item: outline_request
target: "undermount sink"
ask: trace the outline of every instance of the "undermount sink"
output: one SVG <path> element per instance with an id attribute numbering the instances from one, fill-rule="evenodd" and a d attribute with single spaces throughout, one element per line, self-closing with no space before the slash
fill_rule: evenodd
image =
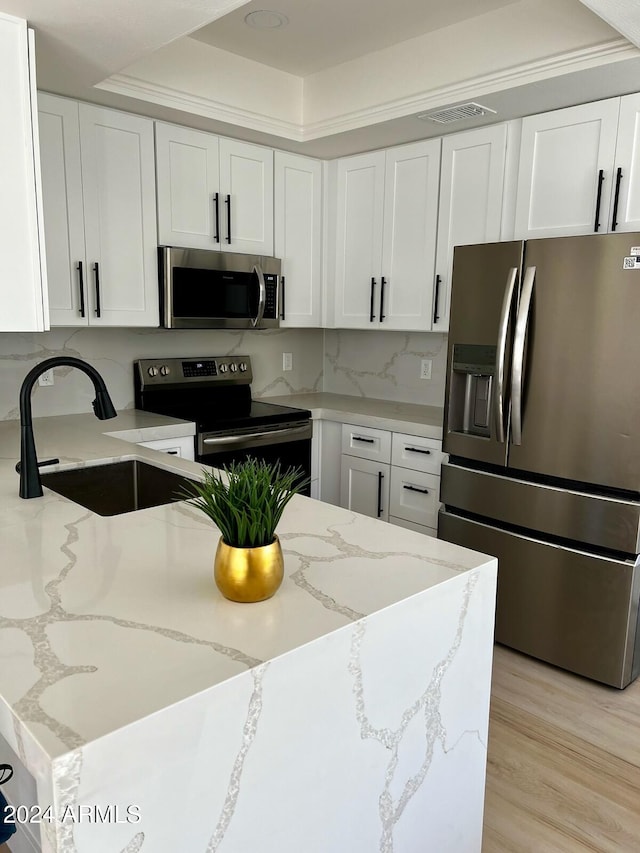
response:
<path id="1" fill-rule="evenodd" d="M 181 492 L 187 485 L 184 475 L 138 460 L 126 460 L 98 465 L 51 472 L 41 472 L 42 484 L 53 491 L 102 516 L 110 516 L 161 505 L 186 499 Z"/>

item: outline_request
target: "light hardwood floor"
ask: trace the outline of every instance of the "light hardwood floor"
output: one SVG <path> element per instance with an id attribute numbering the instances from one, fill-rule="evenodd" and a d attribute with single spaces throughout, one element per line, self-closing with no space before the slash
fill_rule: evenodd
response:
<path id="1" fill-rule="evenodd" d="M 489 734 L 483 853 L 577 853 L 584 850 L 600 853 L 638 853 L 640 849 L 640 679 L 622 691 L 589 681 L 497 645 L 495 649 Z"/>

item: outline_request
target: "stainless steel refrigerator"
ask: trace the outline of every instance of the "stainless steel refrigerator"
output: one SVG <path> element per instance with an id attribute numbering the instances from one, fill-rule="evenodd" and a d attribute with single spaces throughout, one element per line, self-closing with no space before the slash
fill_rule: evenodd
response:
<path id="1" fill-rule="evenodd" d="M 498 557 L 496 641 L 594 680 L 622 688 L 640 673 L 639 601 L 640 597 L 640 260 L 640 232 L 466 246 L 455 248 L 445 403 L 444 450 L 450 455 L 442 470 L 438 537 Z"/>

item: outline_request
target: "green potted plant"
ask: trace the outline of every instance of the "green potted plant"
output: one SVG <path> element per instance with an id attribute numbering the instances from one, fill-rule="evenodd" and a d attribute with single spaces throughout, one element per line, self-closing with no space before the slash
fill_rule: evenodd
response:
<path id="1" fill-rule="evenodd" d="M 240 602 L 255 602 L 265 600 L 274 594 L 282 582 L 284 569 L 281 545 L 275 531 L 285 508 L 293 496 L 301 491 L 310 482 L 297 467 L 281 471 L 280 463 L 269 463 L 249 457 L 247 460 L 224 467 L 223 471 L 203 469 L 203 482 L 187 481 L 182 494 L 215 523 L 221 534 L 214 561 L 214 576 L 217 586 L 226 598 Z"/>

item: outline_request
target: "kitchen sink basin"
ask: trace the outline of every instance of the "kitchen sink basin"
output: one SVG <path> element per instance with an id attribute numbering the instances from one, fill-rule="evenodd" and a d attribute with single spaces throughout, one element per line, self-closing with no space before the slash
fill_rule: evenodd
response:
<path id="1" fill-rule="evenodd" d="M 189 479 L 176 472 L 166 470 L 149 463 L 138 460 L 126 460 L 104 464 L 51 472 L 41 472 L 42 484 L 53 491 L 102 516 L 117 515 L 185 499 L 181 492 L 186 486 Z"/>

